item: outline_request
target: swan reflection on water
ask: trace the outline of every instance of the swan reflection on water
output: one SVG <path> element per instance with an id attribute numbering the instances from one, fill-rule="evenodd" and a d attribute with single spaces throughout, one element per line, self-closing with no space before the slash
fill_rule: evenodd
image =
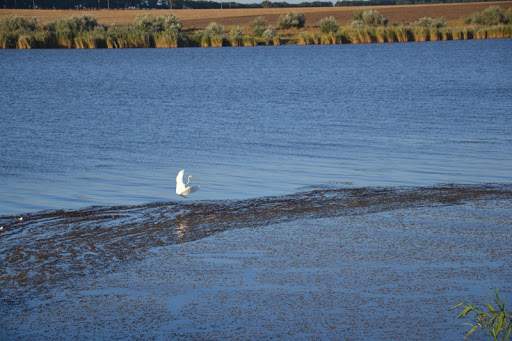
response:
<path id="1" fill-rule="evenodd" d="M 187 234 L 190 230 L 190 225 L 184 220 L 180 220 L 178 217 L 176 220 L 176 230 L 177 242 L 182 242 L 186 241 L 186 238 Z"/>

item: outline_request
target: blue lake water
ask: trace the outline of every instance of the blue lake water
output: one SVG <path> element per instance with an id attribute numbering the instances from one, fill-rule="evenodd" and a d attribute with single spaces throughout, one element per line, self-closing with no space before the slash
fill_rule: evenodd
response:
<path id="1" fill-rule="evenodd" d="M 192 173 L 201 190 L 188 200 L 233 199 L 285 194 L 326 186 L 409 186 L 445 183 L 512 183 L 512 40 L 369 45 L 207 49 L 67 50 L 0 51 L 0 214 L 101 205 L 141 203 L 156 201 L 179 200 L 174 193 L 174 177 L 181 167 Z"/>

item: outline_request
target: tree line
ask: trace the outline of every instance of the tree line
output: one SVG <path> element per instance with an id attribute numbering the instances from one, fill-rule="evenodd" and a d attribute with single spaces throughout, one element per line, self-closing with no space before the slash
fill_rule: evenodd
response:
<path id="1" fill-rule="evenodd" d="M 157 9 L 205 9 L 228 8 L 281 8 L 306 7 L 358 6 L 385 5 L 418 4 L 435 3 L 472 2 L 476 0 L 337 0 L 336 2 L 326 1 L 309 1 L 297 3 L 289 3 L 285 1 L 276 1 L 264 0 L 259 3 L 241 3 L 233 1 L 189 0 L 0 0 L 0 8 L 11 8 L 30 9 L 34 8 L 43 9 L 105 9 L 109 8 L 114 9 L 144 9 L 148 8 Z M 478 0 L 481 1 L 495 1 L 493 0 Z"/>
<path id="2" fill-rule="evenodd" d="M 253 8 L 276 7 L 332 7 L 334 2 L 326 1 L 316 1 L 297 3 L 291 4 L 283 1 L 279 2 L 273 2 L 266 0 L 261 3 L 241 3 L 233 1 L 188 0 L 0 0 L 0 8 L 39 9 L 138 9 L 205 9 L 228 8 Z"/>

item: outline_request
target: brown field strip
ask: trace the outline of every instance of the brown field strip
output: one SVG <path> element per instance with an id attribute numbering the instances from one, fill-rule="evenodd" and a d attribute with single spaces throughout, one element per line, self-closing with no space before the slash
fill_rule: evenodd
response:
<path id="1" fill-rule="evenodd" d="M 391 23 L 405 23 L 414 21 L 421 17 L 443 17 L 451 23 L 457 23 L 472 13 L 493 5 L 498 5 L 504 8 L 512 8 L 512 1 L 500 1 L 501 2 L 439 4 L 402 5 L 388 6 L 342 7 L 307 8 L 278 8 L 244 9 L 201 9 L 171 10 L 28 10 L 0 9 L 0 18 L 9 15 L 17 15 L 27 17 L 36 17 L 40 22 L 45 23 L 61 18 L 82 15 L 90 15 L 96 17 L 100 23 L 108 25 L 114 24 L 123 25 L 131 23 L 140 14 L 162 15 L 171 13 L 179 17 L 186 28 L 201 28 L 213 21 L 226 25 L 247 25 L 257 16 L 264 16 L 271 24 L 275 24 L 279 15 L 290 12 L 301 12 L 306 15 L 306 26 L 315 26 L 322 17 L 333 16 L 342 24 L 348 23 L 351 19 L 354 12 L 363 10 L 376 9 L 388 18 Z"/>

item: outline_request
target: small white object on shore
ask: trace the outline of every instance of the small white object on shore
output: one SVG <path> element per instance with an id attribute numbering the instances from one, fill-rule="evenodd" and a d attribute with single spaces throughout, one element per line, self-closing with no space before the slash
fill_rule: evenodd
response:
<path id="1" fill-rule="evenodd" d="M 190 194 L 198 190 L 199 190 L 199 186 L 189 186 L 192 177 L 190 174 L 187 178 L 187 182 L 185 184 L 184 180 L 184 176 L 185 170 L 183 169 L 178 172 L 178 173 L 176 177 L 176 194 L 183 197 L 187 197 Z"/>
<path id="2" fill-rule="evenodd" d="M 5 226 L 0 226 L 0 231 L 3 231 L 4 227 Z"/>
<path id="3" fill-rule="evenodd" d="M 23 217 L 21 216 L 16 218 L 17 222 L 22 222 L 23 221 Z"/>

